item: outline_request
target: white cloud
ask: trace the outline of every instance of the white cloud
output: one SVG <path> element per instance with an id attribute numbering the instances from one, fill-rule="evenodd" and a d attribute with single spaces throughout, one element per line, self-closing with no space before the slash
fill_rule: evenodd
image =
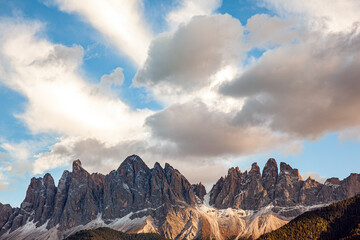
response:
<path id="1" fill-rule="evenodd" d="M 339 132 L 339 139 L 343 142 L 348 141 L 346 140 L 359 141 L 360 143 L 360 128 L 356 128 L 345 129 L 344 131 Z"/>
<path id="2" fill-rule="evenodd" d="M 152 34 L 147 25 L 143 17 L 142 8 L 142 0 L 136 0 L 129 1 L 125 0 L 105 0 L 101 1 L 93 0 L 82 1 L 66 0 L 52 0 L 47 2 L 53 3 L 59 6 L 60 10 L 72 13 L 76 13 L 83 17 L 85 21 L 89 22 L 92 26 L 100 32 L 122 52 L 129 56 L 136 64 L 141 65 L 146 58 L 148 47 L 152 38 Z"/>
<path id="3" fill-rule="evenodd" d="M 181 156 L 185 158 L 197 156 L 204 157 L 236 156 L 262 152 L 270 149 L 274 150 L 280 148 L 280 145 L 284 149 L 284 144 L 291 145 L 293 141 L 285 136 L 276 134 L 262 127 L 242 126 L 237 126 L 233 121 L 235 112 L 226 113 L 209 109 L 206 104 L 198 100 L 194 100 L 183 104 L 179 104 L 173 105 L 160 112 L 148 117 L 146 123 L 150 128 L 154 137 L 174 144 L 175 148 L 175 155 Z"/>
<path id="4" fill-rule="evenodd" d="M 0 167 L 0 191 L 2 190 L 6 190 L 8 187 L 9 183 L 7 179 L 4 175 L 2 171 L 4 170 Z"/>
<path id="5" fill-rule="evenodd" d="M 32 171 L 32 166 L 29 161 L 37 151 L 42 150 L 46 147 L 49 143 L 46 138 L 42 138 L 44 139 L 35 140 L 21 141 L 16 143 L 7 141 L 4 139 L 0 139 L 0 148 L 4 152 L 0 152 L 0 190 L 6 189 L 10 182 L 14 180 L 14 178 L 19 177 L 23 178 L 25 173 Z"/>
<path id="6" fill-rule="evenodd" d="M 262 0 L 269 8 L 273 9 L 283 16 L 294 16 L 299 18 L 308 23 L 311 27 L 328 31 L 340 32 L 343 31 L 351 31 L 354 23 L 360 21 L 359 13 L 360 11 L 360 1 L 356 0 L 315 0 L 309 1 L 287 0 Z"/>
<path id="7" fill-rule="evenodd" d="M 184 96 L 194 94 L 194 92 L 206 88 L 212 87 L 214 82 L 220 78 L 213 77 L 230 66 L 236 66 L 243 55 L 243 51 L 241 43 L 243 32 L 243 28 L 240 22 L 229 15 L 214 15 L 208 16 L 195 17 L 186 25 L 181 25 L 176 32 L 172 33 L 163 34 L 156 38 L 151 45 L 148 58 L 143 67 L 139 69 L 134 79 L 134 86 L 145 86 L 154 93 L 154 97 L 159 100 L 165 99 L 165 103 L 170 98 L 178 99 Z"/>
<path id="8" fill-rule="evenodd" d="M 222 5 L 222 0 L 182 0 L 177 8 L 167 14 L 166 19 L 171 28 L 174 30 L 181 24 L 185 24 L 189 22 L 191 18 L 195 16 L 210 15 L 218 8 Z"/>
<path id="9" fill-rule="evenodd" d="M 241 126 L 267 126 L 274 132 L 293 135 L 302 138 L 314 139 L 320 137 L 329 132 L 345 130 L 349 128 L 355 128 L 360 126 L 360 115 L 358 109 L 360 102 L 359 92 L 360 92 L 359 70 L 360 58 L 360 34 L 350 33 L 319 35 L 315 34 L 307 41 L 279 48 L 266 52 L 254 65 L 250 66 L 239 76 L 233 81 L 225 84 L 219 89 L 226 95 L 245 100 L 244 106 L 239 112 L 235 120 Z"/>
<path id="10" fill-rule="evenodd" d="M 323 183 L 328 179 L 324 176 L 320 176 L 318 173 L 314 172 L 306 172 L 302 174 L 301 174 L 303 179 L 305 180 L 310 177 L 311 178 L 321 183 Z"/>
<path id="11" fill-rule="evenodd" d="M 42 28 L 41 23 L 7 19 L 0 22 L 0 39 L 2 43 L 0 50 L 0 61 L 2 68 L 0 74 L 0 81 L 7 86 L 22 94 L 27 100 L 25 112 L 19 115 L 33 133 L 47 133 L 52 132 L 67 136 L 98 138 L 108 144 L 114 144 L 121 141 L 143 138 L 147 134 L 143 126 L 145 118 L 153 112 L 146 109 L 142 110 L 133 110 L 119 99 L 105 95 L 98 90 L 97 86 L 93 86 L 86 82 L 79 73 L 79 68 L 82 61 L 83 51 L 80 46 L 67 47 L 62 45 L 54 44 L 39 36 Z M 23 156 L 18 156 L 25 159 L 26 151 Z M 119 69 L 114 72 L 119 73 Z"/>
<path id="12" fill-rule="evenodd" d="M 6 153 L 2 152 L 0 152 L 0 186 L 0 191 L 2 190 L 6 190 L 8 188 L 9 182 L 9 177 L 8 177 L 4 176 L 7 175 L 8 176 L 9 166 L 5 166 L 7 165 L 3 163 L 6 161 Z"/>
<path id="13" fill-rule="evenodd" d="M 101 78 L 100 84 L 109 86 L 113 85 L 117 86 L 121 86 L 123 83 L 124 82 L 124 78 L 123 69 L 119 67 L 115 68 L 112 73 L 104 75 Z"/>
<path id="14" fill-rule="evenodd" d="M 251 49 L 252 47 L 268 49 L 278 45 L 288 44 L 292 42 L 301 36 L 298 24 L 298 22 L 293 19 L 283 19 L 276 16 L 272 17 L 266 14 L 256 14 L 247 20 L 246 29 L 249 32 L 247 36 L 247 43 Z"/>
<path id="15" fill-rule="evenodd" d="M 25 161 L 31 157 L 29 149 L 29 146 L 24 142 L 17 144 L 13 144 L 6 142 L 2 142 L 0 145 L 0 147 L 6 151 L 12 158 L 17 159 L 21 161 Z"/>

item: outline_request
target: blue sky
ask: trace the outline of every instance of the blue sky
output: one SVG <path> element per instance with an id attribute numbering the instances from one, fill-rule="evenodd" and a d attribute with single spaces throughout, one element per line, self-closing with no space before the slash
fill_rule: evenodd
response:
<path id="1" fill-rule="evenodd" d="M 125 157 L 134 153 L 139 155 L 151 166 L 157 161 L 162 164 L 168 162 L 178 169 L 193 183 L 201 181 L 209 185 L 226 173 L 228 167 L 237 166 L 245 170 L 256 160 L 262 168 L 268 158 L 275 157 L 278 162 L 284 161 L 296 168 L 306 177 L 310 175 L 322 182 L 327 177 L 345 178 L 352 172 L 358 172 L 360 151 L 359 135 L 360 116 L 357 110 L 360 103 L 359 62 L 359 31 L 353 23 L 360 21 L 358 15 L 359 3 L 351 0 L 335 1 L 330 5 L 327 0 L 316 0 L 314 4 L 308 2 L 277 0 L 221 0 L 135 1 L 90 1 L 83 5 L 81 1 L 51 0 L 12 1 L 0 1 L 0 202 L 20 206 L 32 176 L 40 177 L 49 171 L 57 182 L 64 170 L 69 169 L 73 160 L 80 159 L 89 171 L 107 173 L 118 166 Z"/>

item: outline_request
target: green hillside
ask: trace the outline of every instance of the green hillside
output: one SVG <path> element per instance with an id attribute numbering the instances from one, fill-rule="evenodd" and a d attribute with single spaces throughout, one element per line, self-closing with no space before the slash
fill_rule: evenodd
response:
<path id="1" fill-rule="evenodd" d="M 162 235 L 152 233 L 130 234 L 125 233 L 114 230 L 109 228 L 104 227 L 92 230 L 83 230 L 76 233 L 65 239 L 68 240 L 165 240 L 167 239 L 161 236 Z"/>
<path id="2" fill-rule="evenodd" d="M 276 240 L 285 239 L 289 240 L 308 239 L 340 239 L 347 240 L 360 239 L 360 194 L 353 197 L 333 204 L 317 210 L 307 212 L 290 221 L 289 223 L 278 229 L 269 233 L 263 235 L 257 239 L 268 240 Z"/>

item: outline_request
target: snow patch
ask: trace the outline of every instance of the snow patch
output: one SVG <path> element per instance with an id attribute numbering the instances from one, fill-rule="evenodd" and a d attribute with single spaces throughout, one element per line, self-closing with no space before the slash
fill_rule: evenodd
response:
<path id="1" fill-rule="evenodd" d="M 113 229 L 124 232 L 130 231 L 130 230 L 135 228 L 139 225 L 144 223 L 147 217 L 145 216 L 141 218 L 137 218 L 131 219 L 131 217 L 133 214 L 134 213 L 129 213 L 129 214 L 121 218 L 119 218 L 115 220 L 109 224 L 107 226 Z"/>

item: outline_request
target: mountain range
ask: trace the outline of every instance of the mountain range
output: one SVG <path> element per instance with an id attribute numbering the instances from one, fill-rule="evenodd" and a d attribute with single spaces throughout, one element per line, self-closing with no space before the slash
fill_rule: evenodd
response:
<path id="1" fill-rule="evenodd" d="M 327 179 L 324 184 L 310 178 L 303 180 L 298 171 L 285 163 L 280 163 L 280 170 L 274 158 L 269 159 L 261 173 L 259 166 L 255 162 L 249 171 L 241 172 L 239 168 L 230 168 L 226 176 L 220 178 L 208 194 L 203 184 L 192 184 L 177 170 L 167 163 L 163 167 L 157 162 L 151 170 L 139 156 L 133 155 L 126 158 L 117 169 L 106 175 L 98 173 L 89 174 L 82 166 L 80 160 L 73 161 L 72 172 L 64 171 L 56 187 L 51 175 L 47 174 L 39 178 L 32 178 L 24 200 L 18 209 L 0 203 L 0 239 L 62 239 L 83 229 L 94 229 L 100 227 L 106 227 L 125 232 L 138 233 L 155 232 L 168 239 L 211 239 L 224 240 L 230 238 L 257 238 L 262 234 L 279 228 L 302 213 L 351 197 L 360 192 L 360 175 L 355 173 L 344 179 L 332 178 Z"/>

